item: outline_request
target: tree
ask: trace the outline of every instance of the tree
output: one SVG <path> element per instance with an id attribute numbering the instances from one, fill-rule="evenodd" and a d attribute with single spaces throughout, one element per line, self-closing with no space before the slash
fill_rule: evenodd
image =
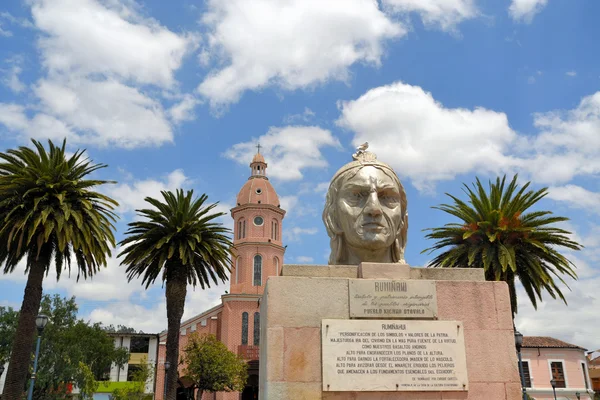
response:
<path id="1" fill-rule="evenodd" d="M 202 335 L 192 334 L 184 350 L 183 362 L 186 366 L 184 373 L 188 377 L 192 379 L 199 391 L 197 398 L 200 399 L 204 391 L 210 392 L 223 391 L 242 391 L 246 385 L 247 377 L 247 363 L 239 356 L 231 351 L 213 335 Z"/>
<path id="2" fill-rule="evenodd" d="M 0 306 L 0 365 L 3 365 L 9 359 L 18 319 L 19 312 L 12 309 L 14 308 Z"/>
<path id="3" fill-rule="evenodd" d="M 78 309 L 74 298 L 66 299 L 56 295 L 52 296 L 44 295 L 41 304 L 41 311 L 50 317 L 42 337 L 34 395 L 34 399 L 45 400 L 63 397 L 69 390 L 73 383 L 82 388 L 87 388 L 88 392 L 93 389 L 94 381 L 103 379 L 113 363 L 117 365 L 124 365 L 128 360 L 128 351 L 123 348 L 115 348 L 113 339 L 106 333 L 100 324 L 90 324 L 76 318 Z M 0 324 L 2 331 L 7 332 L 9 338 L 17 329 L 17 318 L 12 318 L 13 324 Z M 0 355 L 8 352 L 12 344 L 8 341 L 0 346 Z"/>
<path id="4" fill-rule="evenodd" d="M 518 189 L 516 174 L 506 187 L 506 175 L 501 179 L 497 178 L 495 183 L 489 182 L 489 192 L 487 192 L 478 178 L 472 188 L 464 184 L 464 190 L 468 197 L 468 204 L 452 195 L 447 194 L 455 203 L 433 207 L 461 219 L 462 223 L 449 223 L 440 228 L 431 228 L 427 238 L 437 240 L 436 244 L 422 252 L 430 252 L 449 247 L 433 259 L 431 267 L 444 267 L 484 268 L 486 280 L 507 282 L 509 288 L 513 317 L 517 310 L 517 298 L 514 279 L 518 277 L 534 307 L 537 308 L 537 299 L 542 300 L 542 290 L 548 292 L 552 298 L 558 297 L 566 303 L 563 293 L 557 285 L 556 279 L 566 285 L 562 275 L 577 279 L 574 264 L 559 252 L 559 247 L 578 251 L 583 247 L 568 237 L 570 232 L 553 225 L 568 220 L 568 218 L 552 215 L 551 211 L 527 211 L 547 194 L 547 188 L 526 191 L 531 182 Z"/>
<path id="5" fill-rule="evenodd" d="M 83 157 L 85 150 L 78 150 L 69 158 L 65 153 L 66 141 L 58 148 L 50 140 L 48 152 L 39 141 L 32 140 L 35 150 L 25 147 L 8 150 L 0 155 L 0 252 L 0 265 L 4 264 L 4 274 L 13 272 L 21 260 L 25 258 L 25 270 L 28 275 L 16 333 L 5 382 L 4 397 L 14 399 L 20 398 L 24 388 L 31 359 L 32 345 L 35 333 L 35 318 L 38 313 L 42 294 L 43 279 L 53 263 L 59 279 L 66 263 L 70 272 L 72 257 L 77 268 L 77 278 L 93 276 L 105 262 L 115 244 L 113 233 L 116 215 L 112 211 L 117 204 L 114 200 L 90 189 L 109 181 L 85 179 L 87 175 L 107 166 L 103 164 L 95 164 Z"/>
<path id="6" fill-rule="evenodd" d="M 93 396 L 97 389 L 99 385 L 95 378 L 94 374 L 88 366 L 84 363 L 80 361 L 79 366 L 81 381 L 80 385 L 78 385 L 80 393 L 80 400 L 93 400 Z"/>
<path id="7" fill-rule="evenodd" d="M 148 363 L 146 358 L 144 357 L 138 365 L 139 369 L 132 373 L 132 380 L 131 378 L 132 385 L 128 387 L 115 389 L 112 393 L 112 400 L 140 400 L 146 398 L 145 391 L 146 385 L 154 375 L 154 367 Z"/>
<path id="8" fill-rule="evenodd" d="M 216 207 L 217 203 L 204 207 L 207 197 L 204 193 L 200 198 L 193 199 L 193 191 L 188 191 L 185 195 L 182 189 L 174 193 L 166 191 L 161 192 L 165 202 L 148 197 L 144 199 L 155 208 L 136 210 L 144 220 L 129 223 L 125 239 L 119 243 L 124 247 L 119 256 L 125 256 L 121 264 L 126 266 L 129 281 L 142 275 L 142 282 L 147 288 L 160 276 L 162 281 L 167 283 L 165 292 L 168 324 L 166 351 L 166 361 L 176 367 L 179 363 L 179 334 L 188 284 L 202 288 L 209 287 L 211 280 L 216 284 L 218 279 L 225 283 L 229 269 L 232 243 L 228 237 L 231 231 L 213 220 L 225 213 L 209 213 Z M 166 398 L 170 400 L 175 400 L 178 374 L 178 368 L 170 368 L 167 373 L 168 392 Z"/>
<path id="9" fill-rule="evenodd" d="M 112 324 L 111 324 L 106 326 L 105 325 L 104 329 L 106 332 L 113 333 L 145 333 L 140 330 L 139 332 L 134 329 L 135 328 L 125 326 L 123 325 L 117 325 L 116 329 Z"/>

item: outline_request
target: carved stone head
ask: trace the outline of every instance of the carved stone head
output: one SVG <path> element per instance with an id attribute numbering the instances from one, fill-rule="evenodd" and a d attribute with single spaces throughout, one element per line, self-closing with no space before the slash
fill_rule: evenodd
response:
<path id="1" fill-rule="evenodd" d="M 331 243 L 330 265 L 356 265 L 362 262 L 405 263 L 404 255 L 407 239 L 408 224 L 407 201 L 404 189 L 397 175 L 390 166 L 377 160 L 374 153 L 363 151 L 354 155 L 355 160 L 345 165 L 334 175 L 327 193 L 323 218 Z"/>

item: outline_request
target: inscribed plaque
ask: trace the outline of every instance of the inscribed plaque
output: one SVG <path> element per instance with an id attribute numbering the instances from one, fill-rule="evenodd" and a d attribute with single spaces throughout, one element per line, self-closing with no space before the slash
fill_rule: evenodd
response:
<path id="1" fill-rule="evenodd" d="M 423 280 L 386 280 L 354 279 L 349 281 L 349 293 L 350 317 L 370 318 L 437 318 L 437 302 L 435 282 Z"/>
<path id="2" fill-rule="evenodd" d="M 452 321 L 376 320 L 342 320 L 324 319 L 322 325 L 323 391 L 468 391 L 468 383 L 463 328 L 462 322 Z"/>

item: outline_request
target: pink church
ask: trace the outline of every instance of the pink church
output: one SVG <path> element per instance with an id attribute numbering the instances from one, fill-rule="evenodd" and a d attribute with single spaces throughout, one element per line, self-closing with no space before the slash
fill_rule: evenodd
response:
<path id="1" fill-rule="evenodd" d="M 285 249 L 282 243 L 282 221 L 285 215 L 285 210 L 281 209 L 278 196 L 266 175 L 267 165 L 263 156 L 257 152 L 250 165 L 251 175 L 238 193 L 236 205 L 231 211 L 231 215 L 234 220 L 234 237 L 235 255 L 232 261 L 229 293 L 221 297 L 221 304 L 183 322 L 180 328 L 180 352 L 186 344 L 190 334 L 196 332 L 200 334 L 212 333 L 232 351 L 242 356 L 249 364 L 249 376 L 247 385 L 243 393 L 231 392 L 205 393 L 202 400 L 249 400 L 258 398 L 258 378 L 260 328 L 260 301 L 268 276 L 278 275 L 283 262 Z M 166 331 L 161 333 L 156 371 L 156 384 L 155 399 L 162 400 L 164 395 L 164 370 Z M 178 392 L 182 394 L 181 398 L 187 398 L 184 394 L 190 384 L 183 375 L 183 369 L 181 366 Z"/>

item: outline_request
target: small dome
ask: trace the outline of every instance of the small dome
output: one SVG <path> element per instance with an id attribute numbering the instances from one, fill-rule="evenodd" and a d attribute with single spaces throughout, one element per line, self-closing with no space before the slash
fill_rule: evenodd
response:
<path id="1" fill-rule="evenodd" d="M 258 153 L 256 154 L 255 154 L 253 158 L 252 163 L 266 163 L 264 158 L 262 154 Z"/>
<path id="2" fill-rule="evenodd" d="M 246 182 L 237 195 L 237 205 L 239 206 L 249 204 L 266 204 L 278 207 L 280 204 L 278 196 L 270 182 L 266 178 L 258 177 L 252 177 Z"/>

